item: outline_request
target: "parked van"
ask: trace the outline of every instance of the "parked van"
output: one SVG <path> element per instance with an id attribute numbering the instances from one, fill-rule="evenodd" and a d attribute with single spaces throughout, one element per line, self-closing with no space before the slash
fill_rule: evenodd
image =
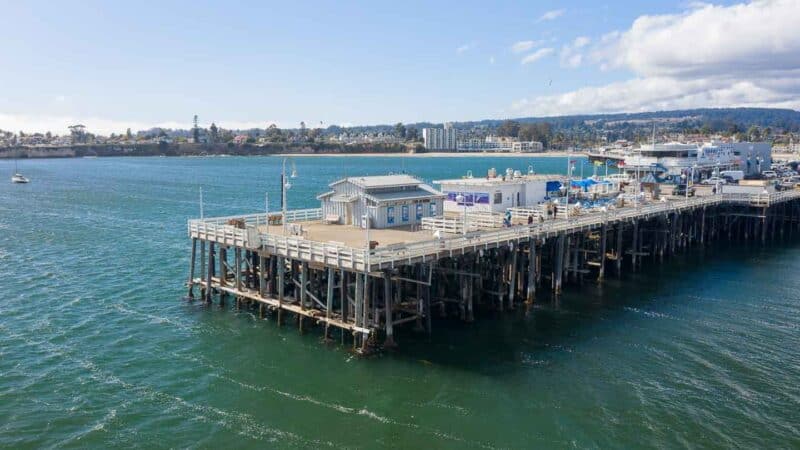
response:
<path id="1" fill-rule="evenodd" d="M 744 179 L 744 172 L 741 170 L 724 170 L 719 173 L 719 176 L 723 178 L 728 178 L 736 182 L 740 181 L 740 180 Z"/>

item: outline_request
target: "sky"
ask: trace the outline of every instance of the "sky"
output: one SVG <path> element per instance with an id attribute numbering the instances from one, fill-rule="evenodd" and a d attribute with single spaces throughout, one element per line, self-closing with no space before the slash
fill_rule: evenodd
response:
<path id="1" fill-rule="evenodd" d="M 592 113 L 648 111 L 704 107 L 762 106 L 800 109 L 800 0 L 701 3 L 682 1 L 498 1 L 390 2 L 146 1 L 139 2 L 0 0 L 0 130 L 66 134 L 68 124 L 84 123 L 91 132 L 107 134 L 154 127 L 189 128 L 196 113 L 202 127 L 213 122 L 228 129 L 264 128 L 273 122 L 280 127 L 351 125 L 457 121 Z"/>

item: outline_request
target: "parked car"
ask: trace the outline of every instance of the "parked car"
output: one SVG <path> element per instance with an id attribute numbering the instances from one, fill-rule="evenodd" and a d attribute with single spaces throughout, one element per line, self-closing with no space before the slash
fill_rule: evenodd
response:
<path id="1" fill-rule="evenodd" d="M 687 184 L 678 184 L 673 188 L 672 193 L 673 196 L 687 196 Z M 693 197 L 695 194 L 695 188 L 691 185 L 688 189 L 688 196 Z"/>
<path id="2" fill-rule="evenodd" d="M 744 179 L 744 171 L 740 170 L 724 170 L 718 173 L 720 176 L 727 179 L 729 178 L 732 180 L 731 183 Z"/>
<path id="3" fill-rule="evenodd" d="M 714 185 L 719 184 L 723 185 L 727 184 L 726 180 L 724 178 L 718 177 L 711 177 L 702 181 L 701 183 L 705 185 Z"/>
<path id="4" fill-rule="evenodd" d="M 777 176 L 778 176 L 776 172 L 772 170 L 762 171 L 762 175 L 764 178 L 771 179 L 777 178 Z"/>

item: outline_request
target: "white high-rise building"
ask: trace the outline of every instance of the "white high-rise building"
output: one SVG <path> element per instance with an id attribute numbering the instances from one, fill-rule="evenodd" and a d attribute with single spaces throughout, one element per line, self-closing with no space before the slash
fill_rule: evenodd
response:
<path id="1" fill-rule="evenodd" d="M 453 127 L 451 123 L 445 123 L 443 128 L 423 128 L 424 147 L 429 150 L 456 150 L 457 146 L 457 130 Z"/>

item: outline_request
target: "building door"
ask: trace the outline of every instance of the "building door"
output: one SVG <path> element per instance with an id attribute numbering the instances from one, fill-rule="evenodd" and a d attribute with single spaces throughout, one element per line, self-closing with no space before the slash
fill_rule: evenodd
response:
<path id="1" fill-rule="evenodd" d="M 345 222 L 346 225 L 349 225 L 357 223 L 357 222 L 353 216 L 354 212 L 353 202 L 348 202 L 350 203 L 346 203 L 346 207 Z"/>

